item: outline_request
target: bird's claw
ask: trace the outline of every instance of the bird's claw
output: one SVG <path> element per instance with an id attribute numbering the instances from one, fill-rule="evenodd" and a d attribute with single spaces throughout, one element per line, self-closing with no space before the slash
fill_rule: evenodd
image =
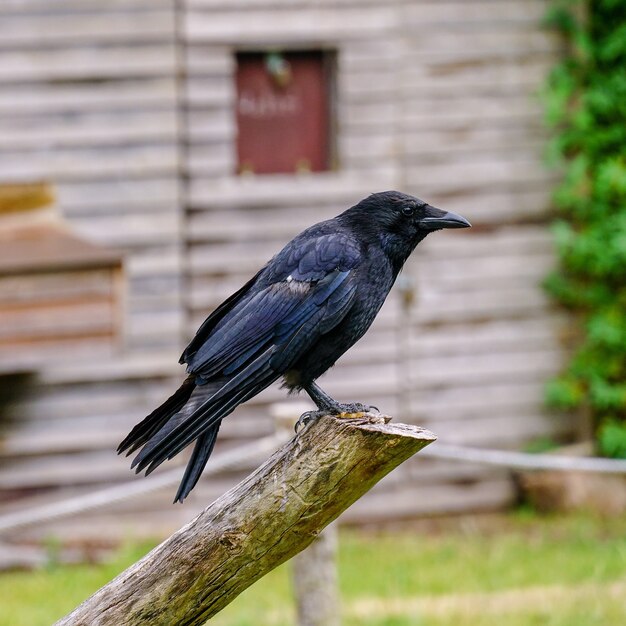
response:
<path id="1" fill-rule="evenodd" d="M 294 429 L 297 434 L 303 429 L 311 422 L 316 420 L 323 415 L 327 413 L 326 411 L 321 411 L 308 411 L 302 414 L 299 418 L 295 424 Z"/>

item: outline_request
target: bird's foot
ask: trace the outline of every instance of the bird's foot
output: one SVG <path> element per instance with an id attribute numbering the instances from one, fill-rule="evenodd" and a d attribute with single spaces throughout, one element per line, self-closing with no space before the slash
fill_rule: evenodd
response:
<path id="1" fill-rule="evenodd" d="M 342 419 L 355 419 L 362 418 L 368 414 L 379 414 L 380 412 L 378 408 L 374 406 L 365 405 L 361 403 L 348 403 L 346 404 L 338 404 L 330 408 L 329 412 L 334 415 Z"/>

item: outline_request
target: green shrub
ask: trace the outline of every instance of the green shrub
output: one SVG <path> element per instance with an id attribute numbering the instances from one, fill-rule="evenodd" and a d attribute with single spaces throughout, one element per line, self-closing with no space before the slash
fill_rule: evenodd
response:
<path id="1" fill-rule="evenodd" d="M 586 408 L 594 418 L 600 450 L 607 455 L 626 457 L 626 3 L 621 0 L 554 0 L 547 17 L 548 24 L 562 34 L 568 47 L 562 62 L 551 72 L 546 91 L 546 116 L 554 131 L 548 156 L 563 172 L 562 180 L 554 194 L 554 203 L 559 215 L 553 227 L 559 262 L 559 268 L 546 279 L 546 289 L 563 305 L 576 314 L 581 330 L 573 357 L 566 371 L 548 385 L 547 398 L 550 405 L 565 409 Z"/>

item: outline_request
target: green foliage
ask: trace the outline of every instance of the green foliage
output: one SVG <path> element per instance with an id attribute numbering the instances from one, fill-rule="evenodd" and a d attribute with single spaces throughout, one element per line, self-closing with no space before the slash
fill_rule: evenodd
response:
<path id="1" fill-rule="evenodd" d="M 613 420 L 608 420 L 600 427 L 598 435 L 601 446 L 607 456 L 618 458 L 626 458 L 626 424 Z"/>
<path id="2" fill-rule="evenodd" d="M 564 172 L 563 180 L 553 196 L 559 214 L 553 228 L 560 265 L 545 281 L 546 288 L 561 304 L 577 314 L 581 328 L 579 344 L 565 373 L 548 385 L 547 398 L 550 405 L 567 409 L 584 407 L 589 410 L 598 429 L 600 450 L 609 456 L 626 456 L 626 3 L 620 0 L 554 0 L 546 18 L 547 24 L 561 33 L 568 45 L 568 53 L 550 75 L 546 91 L 546 116 L 555 131 L 549 150 L 549 160 Z"/>

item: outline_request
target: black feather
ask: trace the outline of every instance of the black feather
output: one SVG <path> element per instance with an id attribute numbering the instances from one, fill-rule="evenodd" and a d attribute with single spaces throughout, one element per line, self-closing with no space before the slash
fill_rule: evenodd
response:
<path id="1" fill-rule="evenodd" d="M 194 377 L 188 377 L 176 392 L 132 429 L 125 439 L 120 443 L 117 449 L 117 453 L 120 454 L 126 450 L 126 457 L 143 445 L 161 429 L 170 418 L 183 408 L 188 401 L 196 386 L 194 381 Z"/>
<path id="2" fill-rule="evenodd" d="M 178 502 L 182 503 L 187 496 L 197 483 L 214 448 L 221 423 L 221 419 L 212 427 L 198 438 L 182 479 L 175 497 L 174 503 Z"/>

